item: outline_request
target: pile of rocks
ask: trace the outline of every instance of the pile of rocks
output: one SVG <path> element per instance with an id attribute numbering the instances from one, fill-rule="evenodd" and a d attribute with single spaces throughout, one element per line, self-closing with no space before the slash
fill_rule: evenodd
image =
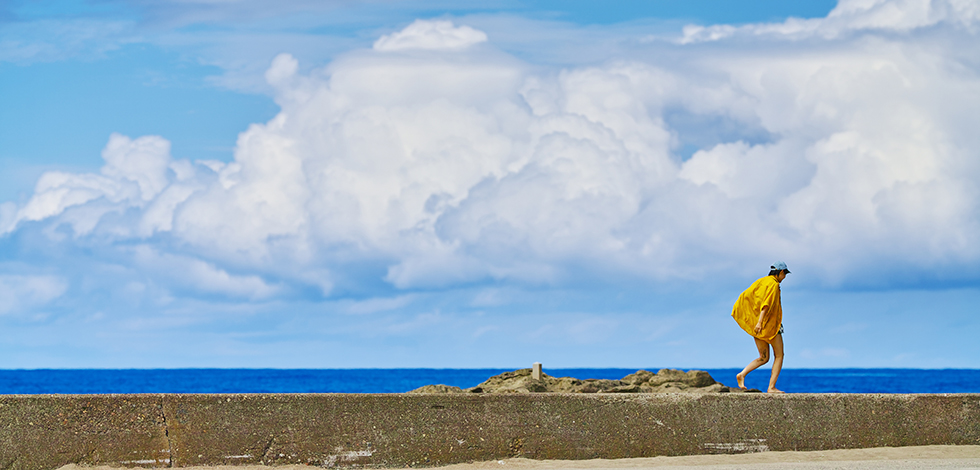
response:
<path id="1" fill-rule="evenodd" d="M 655 373 L 644 370 L 640 370 L 619 380 L 597 379 L 588 379 L 582 380 L 569 377 L 554 377 L 541 373 L 541 379 L 535 379 L 532 375 L 532 369 L 528 368 L 500 374 L 492 377 L 475 387 L 464 389 L 459 387 L 443 385 L 429 385 L 413 390 L 407 393 L 716 393 L 743 392 L 739 389 L 728 387 L 714 380 L 708 372 L 697 370 L 683 371 L 671 369 L 663 369 Z"/>

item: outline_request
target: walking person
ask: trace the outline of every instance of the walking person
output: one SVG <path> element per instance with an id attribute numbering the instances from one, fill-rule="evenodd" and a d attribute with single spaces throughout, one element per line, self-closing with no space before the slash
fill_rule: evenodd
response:
<path id="1" fill-rule="evenodd" d="M 754 337 L 759 356 L 748 364 L 736 377 L 739 388 L 747 390 L 744 382 L 747 374 L 768 362 L 770 357 L 770 346 L 774 359 L 767 393 L 785 393 L 775 387 L 783 364 L 782 313 L 780 297 L 780 284 L 790 272 L 783 261 L 772 264 L 769 275 L 757 280 L 747 289 L 741 293 L 733 308 L 732 315 L 736 322 L 750 335 Z"/>

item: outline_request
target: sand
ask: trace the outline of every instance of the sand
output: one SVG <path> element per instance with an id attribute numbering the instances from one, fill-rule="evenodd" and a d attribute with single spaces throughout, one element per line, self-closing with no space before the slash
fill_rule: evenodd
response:
<path id="1" fill-rule="evenodd" d="M 800 452 L 766 452 L 731 455 L 707 455 L 606 460 L 562 461 L 541 461 L 518 459 L 447 466 L 445 470 L 483 470 L 493 468 L 501 470 L 574 469 L 600 470 L 607 469 L 635 469 L 654 468 L 659 470 L 676 469 L 703 469 L 718 470 L 741 469 L 956 469 L 980 469 L 980 445 L 974 446 L 932 446 L 860 449 Z"/>
<path id="2" fill-rule="evenodd" d="M 826 469 L 881 470 L 890 469 L 980 469 L 980 445 L 972 446 L 928 446 L 837 450 L 802 452 L 767 452 L 732 455 L 710 455 L 642 458 L 607 460 L 603 459 L 570 461 L 517 459 L 511 459 L 444 466 L 438 468 L 446 470 L 517 470 L 580 469 L 589 470 L 654 468 L 659 470 L 676 469 L 692 470 L 777 469 L 821 470 Z M 296 470 L 311 468 L 307 466 L 293 465 L 272 467 L 268 466 L 248 465 L 237 466 L 184 467 L 188 470 Z M 119 468 L 103 466 L 92 467 L 70 464 L 60 470 L 111 470 Z"/>

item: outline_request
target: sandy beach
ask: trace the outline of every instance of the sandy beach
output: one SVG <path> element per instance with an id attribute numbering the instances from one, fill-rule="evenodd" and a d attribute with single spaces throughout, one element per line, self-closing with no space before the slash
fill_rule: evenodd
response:
<path id="1" fill-rule="evenodd" d="M 719 470 L 752 469 L 793 469 L 808 470 L 837 469 L 857 470 L 912 469 L 980 469 L 980 445 L 970 446 L 928 446 L 837 450 L 802 452 L 767 452 L 732 455 L 708 455 L 641 458 L 609 460 L 605 459 L 583 460 L 533 460 L 521 458 L 443 466 L 438 468 L 448 470 L 485 470 L 490 469 L 507 470 L 581 469 L 586 470 L 657 468 L 661 470 L 674 469 L 702 469 Z M 235 466 L 184 467 L 190 470 L 296 470 L 311 468 L 303 465 L 270 466 L 248 465 Z M 72 464 L 64 466 L 59 470 L 112 470 L 120 467 L 98 466 L 90 467 Z"/>

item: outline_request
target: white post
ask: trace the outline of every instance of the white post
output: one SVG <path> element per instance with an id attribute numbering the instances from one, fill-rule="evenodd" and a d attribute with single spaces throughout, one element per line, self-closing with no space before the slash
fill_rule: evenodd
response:
<path id="1" fill-rule="evenodd" d="M 532 367 L 532 371 L 531 375 L 533 380 L 542 380 L 543 375 L 542 374 L 542 364 L 538 362 L 534 362 Z"/>

